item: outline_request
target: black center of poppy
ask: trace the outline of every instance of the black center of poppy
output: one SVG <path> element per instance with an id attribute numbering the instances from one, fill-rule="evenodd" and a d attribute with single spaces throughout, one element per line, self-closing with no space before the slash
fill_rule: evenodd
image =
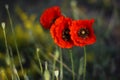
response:
<path id="1" fill-rule="evenodd" d="M 52 19 L 50 23 L 50 26 L 52 26 L 52 25 L 55 21 L 57 18 L 58 17 L 56 17 Z"/>
<path id="2" fill-rule="evenodd" d="M 69 35 L 70 30 L 67 28 L 63 30 L 62 33 L 62 39 L 66 41 L 69 41 L 70 39 L 70 33 Z"/>
<path id="3" fill-rule="evenodd" d="M 84 38 L 88 37 L 89 35 L 89 30 L 85 28 L 81 28 L 78 32 L 78 36 Z"/>

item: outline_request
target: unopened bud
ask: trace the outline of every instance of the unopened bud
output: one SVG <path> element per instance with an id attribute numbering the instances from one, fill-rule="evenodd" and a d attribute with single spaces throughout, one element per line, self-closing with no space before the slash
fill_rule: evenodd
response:
<path id="1" fill-rule="evenodd" d="M 6 4 L 5 7 L 7 10 L 9 8 L 8 4 Z"/>
<path id="2" fill-rule="evenodd" d="M 40 50 L 39 48 L 36 49 L 38 53 Z"/>
<path id="3" fill-rule="evenodd" d="M 57 78 L 59 74 L 59 70 L 55 70 L 54 73 L 55 77 Z"/>
<path id="4" fill-rule="evenodd" d="M 4 30 L 5 28 L 5 22 L 2 22 L 1 25 Z"/>

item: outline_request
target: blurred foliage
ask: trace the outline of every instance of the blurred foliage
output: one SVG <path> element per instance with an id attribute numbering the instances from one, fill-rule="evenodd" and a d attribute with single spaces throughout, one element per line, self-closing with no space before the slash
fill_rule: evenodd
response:
<path id="1" fill-rule="evenodd" d="M 12 52 L 13 56 L 10 55 L 10 60 L 8 57 L 7 52 L 6 54 L 5 42 L 3 34 L 3 30 L 0 26 L 0 80 L 7 80 L 7 78 L 11 78 L 12 73 L 16 70 L 17 70 L 21 80 L 23 79 L 23 75 L 21 71 L 17 53 L 16 52 L 13 35 L 11 31 L 11 30 L 7 14 L 6 13 L 3 6 L 5 5 L 7 1 L 9 2 L 10 8 L 11 15 L 13 20 L 15 33 L 17 40 L 18 47 L 20 52 L 22 64 L 25 72 L 26 74 L 29 78 L 29 80 L 42 80 L 43 75 L 41 74 L 39 66 L 39 62 L 37 58 L 36 49 L 39 48 L 39 57 L 40 57 L 43 69 L 44 71 L 45 65 L 45 61 L 49 62 L 48 63 L 48 70 L 50 70 L 50 74 L 52 71 L 53 61 L 55 58 L 57 62 L 56 64 L 56 68 L 59 69 L 60 62 L 58 57 L 60 52 L 56 51 L 56 47 L 52 39 L 48 30 L 44 30 L 40 24 L 39 21 L 39 17 L 43 10 L 48 7 L 55 5 L 59 5 L 64 15 L 68 16 L 74 19 L 88 19 L 93 18 L 96 20 L 93 28 L 94 28 L 95 33 L 97 38 L 97 42 L 93 45 L 87 46 L 87 80 L 119 80 L 120 76 L 120 53 L 119 55 L 120 49 L 119 50 L 120 44 L 120 5 L 119 7 L 120 1 L 116 0 L 64 0 L 60 0 L 58 4 L 58 0 L 40 0 L 36 0 L 36 2 L 32 0 L 28 1 L 24 0 L 16 1 L 12 3 L 9 0 L 3 1 L 1 0 L 0 3 L 2 7 L 0 9 L 0 21 L 6 21 L 6 28 L 7 39 L 8 45 L 10 49 L 8 49 Z M 64 80 L 71 80 L 72 78 L 71 66 L 69 52 L 67 49 L 62 49 L 63 55 L 64 76 Z M 72 50 L 73 54 L 76 78 L 77 79 L 79 64 L 78 64 L 83 55 L 83 48 L 75 47 L 73 47 Z M 13 57 L 13 62 L 15 66 L 12 71 L 10 66 L 11 66 L 10 62 Z M 57 60 L 56 58 L 57 55 Z"/>
<path id="2" fill-rule="evenodd" d="M 22 59 L 21 58 L 23 66 L 26 73 L 27 71 L 28 75 L 32 75 L 35 76 L 33 75 L 34 73 L 37 77 L 36 73 L 37 73 L 39 77 L 40 75 L 39 76 L 40 71 L 38 65 L 36 64 L 36 60 L 37 62 L 35 55 L 36 57 L 36 48 L 41 48 L 39 49 L 43 51 L 40 51 L 40 53 L 42 57 L 40 58 L 45 57 L 43 60 L 42 58 L 43 62 L 45 58 L 48 59 L 48 60 L 51 59 L 48 54 L 50 53 L 53 48 L 53 43 L 50 39 L 52 38 L 48 36 L 49 34 L 48 32 L 44 31 L 40 25 L 40 23 L 36 22 L 34 22 L 36 18 L 36 14 L 31 15 L 29 16 L 24 12 L 22 10 L 19 6 L 16 6 L 16 16 L 17 14 L 19 18 L 22 22 L 22 25 L 21 23 L 15 24 L 14 31 L 15 29 L 15 36 L 17 40 L 18 47 L 20 51 Z M 4 51 L 0 53 L 1 70 L 2 72 L 1 71 L 1 76 L 2 80 L 5 80 L 4 77 L 8 77 L 9 74 L 9 77 L 11 73 L 9 67 L 10 64 L 6 64 L 9 62 L 5 62 L 5 58 L 8 59 L 6 56 L 7 52 L 5 55 L 6 50 L 5 52 L 5 48 L 4 44 L 5 45 L 3 33 L 3 29 L 1 27 L 0 30 L 0 40 L 2 44 L 0 46 L 4 48 L 3 50 Z M 14 36 L 11 32 L 11 28 L 8 26 L 6 26 L 7 41 L 10 48 L 12 48 L 13 57 L 14 61 L 14 63 L 18 71 L 19 75 L 21 74 L 22 76 L 21 72 L 18 58 L 16 53 L 14 41 Z M 20 69 L 20 73 L 19 71 Z"/>

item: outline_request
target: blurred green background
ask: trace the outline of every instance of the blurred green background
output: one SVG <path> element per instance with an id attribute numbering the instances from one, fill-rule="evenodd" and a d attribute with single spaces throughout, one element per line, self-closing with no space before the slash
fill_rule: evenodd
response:
<path id="1" fill-rule="evenodd" d="M 93 18 L 95 19 L 95 23 L 93 27 L 97 38 L 97 42 L 95 44 L 87 46 L 87 80 L 119 80 L 120 78 L 120 0 L 11 0 L 0 0 L 0 23 L 5 21 L 6 25 L 6 32 L 8 45 L 10 49 L 13 54 L 14 63 L 18 72 L 20 76 L 21 80 L 23 80 L 21 74 L 20 65 L 18 61 L 18 56 L 16 52 L 14 41 L 14 36 L 11 31 L 10 24 L 8 17 L 7 12 L 5 8 L 5 4 L 8 4 L 13 23 L 19 51 L 21 56 L 22 63 L 24 70 L 29 78 L 29 80 L 43 80 L 41 73 L 40 75 L 39 63 L 37 59 L 36 50 L 38 47 L 40 50 L 39 54 L 43 68 L 44 68 L 44 64 L 46 60 L 48 63 L 48 67 L 50 71 L 52 70 L 53 60 L 55 56 L 56 46 L 48 30 L 43 29 L 39 22 L 40 15 L 41 15 L 43 11 L 47 8 L 55 5 L 60 6 L 61 10 L 64 15 L 72 18 L 77 20 L 78 19 L 89 19 Z M 4 39 L 3 30 L 1 26 L 0 28 L 0 80 L 5 80 L 5 75 L 10 78 L 11 71 L 9 66 L 10 66 L 7 54 L 6 53 L 5 41 Z M 68 68 L 64 67 L 64 79 L 62 80 L 72 80 L 71 68 L 71 64 L 70 60 L 69 51 L 68 49 L 62 49 L 63 55 L 63 59 L 64 63 Z M 73 47 L 72 50 L 74 62 L 75 71 L 76 75 L 75 74 L 76 79 L 74 80 L 77 80 L 77 77 L 79 65 L 79 61 L 83 56 L 83 48 L 79 47 Z M 59 60 L 56 65 L 59 70 Z"/>

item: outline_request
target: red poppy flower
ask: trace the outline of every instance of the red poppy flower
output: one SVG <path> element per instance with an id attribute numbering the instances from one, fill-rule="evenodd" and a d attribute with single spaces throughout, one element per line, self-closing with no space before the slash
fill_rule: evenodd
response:
<path id="1" fill-rule="evenodd" d="M 92 20 L 81 20 L 73 21 L 70 27 L 70 32 L 71 38 L 76 46 L 78 46 L 82 47 L 86 45 L 89 45 L 95 43 L 96 39 L 96 37 L 93 30 L 92 26 L 94 22 L 94 19 L 90 19 Z"/>
<path id="2" fill-rule="evenodd" d="M 43 27 L 47 29 L 50 29 L 51 26 L 58 17 L 61 16 L 61 12 L 59 7 L 58 6 L 54 6 L 54 7 L 47 8 L 42 14 L 40 18 L 40 22 Z"/>
<path id="3" fill-rule="evenodd" d="M 73 45 L 73 43 L 70 37 L 69 31 L 70 33 L 69 27 L 72 21 L 70 18 L 67 18 L 63 16 L 62 16 L 60 17 L 57 19 L 56 19 L 55 23 L 51 26 L 50 30 L 51 36 L 52 34 L 52 38 L 53 38 L 55 43 L 62 48 L 71 48 Z"/>

